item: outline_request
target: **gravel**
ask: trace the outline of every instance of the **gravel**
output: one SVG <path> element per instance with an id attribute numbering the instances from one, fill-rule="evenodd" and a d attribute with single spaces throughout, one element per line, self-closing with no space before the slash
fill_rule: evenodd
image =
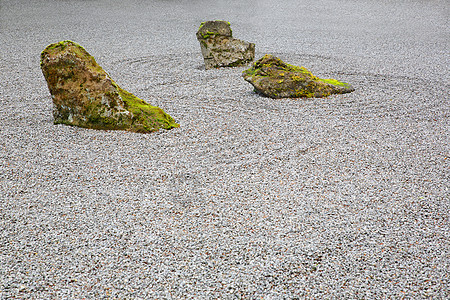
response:
<path id="1" fill-rule="evenodd" d="M 449 229 L 449 99 L 448 4 L 444 1 L 314 1 L 231 1 L 213 5 L 206 1 L 47 1 L 1 0 L 0 11 L 0 298 L 41 299 L 237 299 L 318 299 L 449 298 Z M 171 114 L 182 127 L 147 135 L 117 131 L 98 131 L 53 124 L 51 98 L 39 67 L 39 53 L 51 42 L 72 39 L 86 48 L 119 85 Z M 202 20 L 226 19 L 232 23 L 234 37 L 256 43 L 257 58 L 269 52 L 292 64 L 305 66 L 318 76 L 352 83 L 356 92 L 319 99 L 269 99 L 256 95 L 240 75 L 245 68 L 205 70 L 195 33 Z"/>

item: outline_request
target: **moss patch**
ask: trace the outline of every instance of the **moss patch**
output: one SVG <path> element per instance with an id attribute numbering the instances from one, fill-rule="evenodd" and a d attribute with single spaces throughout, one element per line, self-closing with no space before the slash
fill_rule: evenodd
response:
<path id="1" fill-rule="evenodd" d="M 351 86 L 347 83 L 341 82 L 337 80 L 333 79 L 319 79 L 319 81 L 329 84 L 337 86 L 347 87 L 350 88 Z"/>
<path id="2" fill-rule="evenodd" d="M 141 99 L 137 97 L 131 93 L 119 87 L 118 88 L 119 94 L 121 98 L 125 104 L 125 108 L 133 114 L 134 121 L 132 126 L 133 126 L 139 131 L 149 132 L 158 130 L 160 128 L 169 129 L 179 127 L 179 124 L 175 123 L 172 117 L 164 112 L 161 108 L 154 106 L 150 105 Z"/>
<path id="3" fill-rule="evenodd" d="M 54 119 L 56 124 L 64 124 L 88 128 L 110 130 L 123 130 L 146 133 L 159 130 L 160 128 L 169 129 L 180 126 L 173 119 L 160 108 L 152 106 L 130 93 L 119 87 L 97 63 L 94 58 L 83 47 L 72 41 L 67 40 L 47 46 L 41 54 L 41 68 L 51 93 L 54 106 Z"/>
<path id="4" fill-rule="evenodd" d="M 334 79 L 321 79 L 314 75 L 306 68 L 285 63 L 281 59 L 267 54 L 252 65 L 253 67 L 243 72 L 242 75 L 246 81 L 250 82 L 258 93 L 273 98 L 275 98 L 326 97 L 332 94 L 348 93 L 354 90 L 349 84 L 338 81 Z"/>
<path id="5" fill-rule="evenodd" d="M 51 57 L 59 54 L 60 56 L 64 52 L 69 53 L 79 58 L 83 58 L 84 59 L 88 58 L 90 61 L 90 63 L 85 65 L 95 72 L 105 72 L 97 63 L 94 57 L 92 56 L 79 44 L 69 40 L 65 40 L 60 42 L 51 44 L 46 47 L 41 53 L 40 57 L 40 61 L 41 67 L 46 56 L 47 57 Z"/>
<path id="6" fill-rule="evenodd" d="M 208 39 L 208 38 L 217 36 L 232 37 L 232 31 L 230 25 L 230 23 L 225 21 L 219 20 L 214 20 L 216 21 L 212 21 L 202 22 L 197 32 L 197 38 L 200 39 Z"/>

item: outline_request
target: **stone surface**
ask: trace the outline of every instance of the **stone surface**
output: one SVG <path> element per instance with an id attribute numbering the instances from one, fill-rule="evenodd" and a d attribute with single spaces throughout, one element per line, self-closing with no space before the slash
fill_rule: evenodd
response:
<path id="1" fill-rule="evenodd" d="M 71 41 L 64 41 L 47 46 L 41 54 L 41 69 L 47 82 L 53 101 L 54 124 L 64 124 L 88 128 L 111 130 L 124 130 L 143 133 L 156 131 L 161 128 L 168 129 L 179 126 L 173 119 L 160 108 L 152 106 L 128 92 L 119 87 L 97 63 L 94 58 L 83 47 Z"/>
<path id="2" fill-rule="evenodd" d="M 201 47 L 202 54 L 204 59 L 205 67 L 207 69 L 223 67 L 232 67 L 245 65 L 254 60 L 255 54 L 255 44 L 232 38 L 232 31 L 229 22 L 223 21 L 209 21 L 202 23 L 196 35 Z"/>
<path id="3" fill-rule="evenodd" d="M 242 75 L 244 79 L 253 85 L 256 92 L 262 95 L 273 98 L 325 97 L 334 94 L 348 93 L 355 90 L 351 85 L 332 79 L 321 79 L 313 75 L 310 71 L 303 67 L 294 66 L 285 63 L 280 59 L 271 55 L 266 54 L 249 69 L 244 71 Z"/>

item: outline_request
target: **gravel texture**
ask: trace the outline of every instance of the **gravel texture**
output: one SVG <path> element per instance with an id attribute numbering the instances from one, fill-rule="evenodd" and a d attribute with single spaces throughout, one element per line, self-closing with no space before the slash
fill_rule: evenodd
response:
<path id="1" fill-rule="evenodd" d="M 449 38 L 447 1 L 286 1 L 229 1 L 214 4 L 205 1 L 47 1 L 0 0 L 0 299 L 45 299 L 296 299 L 400 299 L 448 299 L 450 262 L 449 233 Z M 150 134 L 90 130 L 53 124 L 51 98 L 39 66 L 39 54 L 48 44 L 69 38 L 83 45 L 120 86 L 168 112 L 182 127 Z M 319 99 L 269 99 L 258 96 L 240 76 L 244 68 L 205 70 L 195 34 L 201 21 L 221 19 L 231 21 L 234 37 L 256 43 L 257 59 L 269 52 L 294 65 L 303 65 L 321 78 L 332 77 L 354 85 L 356 92 Z"/>

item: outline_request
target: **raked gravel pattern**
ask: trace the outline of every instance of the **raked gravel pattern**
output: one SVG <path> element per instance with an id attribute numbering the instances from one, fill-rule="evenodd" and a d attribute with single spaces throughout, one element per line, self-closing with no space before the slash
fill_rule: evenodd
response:
<path id="1" fill-rule="evenodd" d="M 342 1 L 339 6 L 332 1 L 313 4 L 263 1 L 253 9 L 254 1 L 238 1 L 206 10 L 206 2 L 132 1 L 111 4 L 107 1 L 19 1 L 0 1 L 0 275 L 0 299 L 428 299 L 449 299 L 449 231 L 449 137 L 448 30 L 442 14 L 445 1 L 386 2 Z M 48 43 L 71 38 L 85 47 L 122 87 L 168 112 L 182 127 L 150 134 L 90 130 L 53 124 L 51 99 L 39 66 L 39 54 Z M 235 37 L 256 42 L 257 57 L 271 52 L 289 63 L 306 67 L 319 77 L 331 77 L 353 84 L 356 92 L 319 99 L 269 99 L 256 95 L 240 75 L 245 68 L 205 70 L 195 35 L 199 22 L 209 19 L 230 19 Z M 305 25 L 296 18 L 296 9 L 303 9 L 312 21 Z M 301 33 L 304 46 L 288 29 L 292 26 L 306 27 Z M 377 28 L 376 24 L 400 25 L 394 28 Z M 283 23 L 276 23 L 280 15 L 286 16 Z M 264 28 L 272 21 L 277 27 Z"/>

